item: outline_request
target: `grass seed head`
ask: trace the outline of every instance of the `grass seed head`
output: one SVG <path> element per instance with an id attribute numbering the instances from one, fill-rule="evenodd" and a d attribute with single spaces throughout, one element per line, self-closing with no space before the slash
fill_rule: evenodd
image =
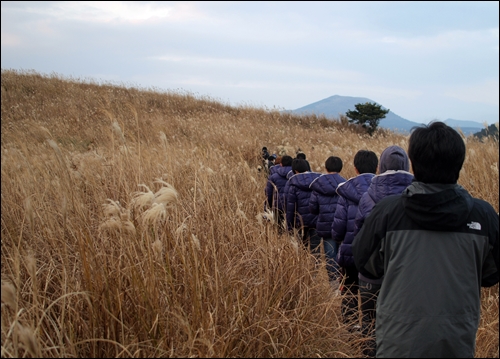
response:
<path id="1" fill-rule="evenodd" d="M 2 280 L 1 287 L 1 301 L 10 307 L 10 308 L 15 309 L 16 307 L 16 292 L 15 288 L 13 284 L 9 282 L 3 282 Z"/>
<path id="2" fill-rule="evenodd" d="M 29 353 L 34 357 L 39 357 L 40 355 L 39 350 L 39 346 L 37 340 L 35 336 L 32 328 L 26 327 L 18 323 L 18 333 L 20 342 L 23 343 L 24 346 Z"/>
<path id="3" fill-rule="evenodd" d="M 165 205 L 162 203 L 153 203 L 151 207 L 143 213 L 143 224 L 153 224 L 159 221 L 166 219 L 166 214 L 167 214 Z"/>
<path id="4" fill-rule="evenodd" d="M 120 217 L 121 209 L 121 207 L 118 201 L 114 201 L 110 199 L 107 199 L 108 203 L 101 205 L 103 206 L 104 214 L 107 217 Z"/>
<path id="5" fill-rule="evenodd" d="M 196 248 L 199 250 L 201 249 L 200 241 L 199 240 L 195 234 L 191 234 L 192 241 Z"/>
<path id="6" fill-rule="evenodd" d="M 140 187 L 143 187 L 147 190 L 143 192 L 135 192 L 133 195 L 133 204 L 134 208 L 138 208 L 141 209 L 144 207 L 150 206 L 153 202 L 155 196 L 153 192 L 149 189 L 149 187 L 144 184 L 139 184 Z"/>
<path id="7" fill-rule="evenodd" d="M 113 121 L 112 124 L 113 131 L 119 140 L 122 144 L 125 144 L 125 139 L 121 129 L 119 125 L 116 121 Z"/>
<path id="8" fill-rule="evenodd" d="M 163 247 L 162 242 L 158 239 L 157 239 L 153 242 L 152 247 L 154 252 L 158 255 L 160 255 L 162 253 Z"/>

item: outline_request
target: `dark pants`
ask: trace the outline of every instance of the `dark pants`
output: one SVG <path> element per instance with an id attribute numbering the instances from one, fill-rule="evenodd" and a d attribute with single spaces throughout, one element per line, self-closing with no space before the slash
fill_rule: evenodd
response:
<path id="1" fill-rule="evenodd" d="M 338 251 L 338 246 L 337 242 L 330 237 L 330 238 L 319 237 L 314 229 L 314 233 L 309 232 L 310 234 L 310 238 L 309 240 L 311 253 L 317 256 L 319 260 L 321 257 L 321 251 L 324 251 L 327 272 L 330 281 L 336 281 L 339 275 L 338 272 L 338 266 L 335 259 Z"/>
<path id="2" fill-rule="evenodd" d="M 303 227 L 301 228 L 300 228 L 298 232 L 303 244 L 306 248 L 309 248 L 311 242 L 310 240 L 312 236 L 313 238 L 313 242 L 316 241 L 316 237 L 317 237 L 315 228 Z"/>
<path id="3" fill-rule="evenodd" d="M 362 321 L 362 333 L 367 337 L 367 341 L 365 343 L 363 351 L 364 355 L 375 357 L 376 352 L 375 333 L 376 305 L 377 297 L 381 287 L 381 284 L 375 284 L 369 283 L 359 278 L 359 288 L 361 301 Z"/>
<path id="4" fill-rule="evenodd" d="M 274 213 L 276 220 L 276 221 L 278 228 L 278 233 L 281 234 L 285 232 L 286 230 L 284 226 L 285 224 L 285 216 L 283 211 L 276 209 L 275 209 Z"/>
<path id="5" fill-rule="evenodd" d="M 354 325 L 358 324 L 358 272 L 355 266 L 351 266 L 349 267 L 342 267 L 342 270 L 344 282 L 341 287 L 342 301 L 341 309 L 343 322 L 346 324 Z"/>

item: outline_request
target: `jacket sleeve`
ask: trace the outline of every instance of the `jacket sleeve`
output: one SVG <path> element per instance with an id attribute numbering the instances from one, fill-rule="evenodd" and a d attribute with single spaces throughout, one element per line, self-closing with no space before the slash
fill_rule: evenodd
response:
<path id="1" fill-rule="evenodd" d="M 286 218 L 288 230 L 294 229 L 293 228 L 294 224 L 294 220 L 296 207 L 296 203 L 297 199 L 293 186 L 290 186 L 288 182 L 285 188 L 286 208 Z"/>
<path id="2" fill-rule="evenodd" d="M 347 204 L 345 198 L 340 196 L 337 205 L 335 212 L 334 217 L 332 224 L 332 238 L 337 242 L 342 242 L 345 236 L 346 232 L 348 217 L 347 208 Z"/>
<path id="3" fill-rule="evenodd" d="M 386 228 L 387 218 L 383 213 L 383 207 L 379 207 L 375 206 L 372 211 L 370 216 L 366 217 L 365 221 L 359 232 L 355 237 L 352 244 L 352 250 L 356 267 L 360 273 L 367 274 L 371 278 L 381 278 L 384 274 L 384 259 L 380 251 L 382 241 L 386 235 Z"/>
<path id="4" fill-rule="evenodd" d="M 358 209 L 355 217 L 354 226 L 354 230 L 353 235 L 356 236 L 359 232 L 361 228 L 364 223 L 364 217 L 362 213 L 361 214 L 360 206 L 358 206 Z M 361 205 L 361 202 L 360 203 Z"/>
<path id="5" fill-rule="evenodd" d="M 310 200 L 309 203 L 309 209 L 311 213 L 316 215 L 319 214 L 319 197 L 317 192 L 315 191 L 314 190 L 311 194 Z"/>
<path id="6" fill-rule="evenodd" d="M 492 214 L 488 216 L 488 220 L 489 244 L 490 249 L 485 260 L 483 264 L 482 272 L 481 287 L 491 287 L 499 282 L 499 218 L 497 214 L 491 206 L 491 212 Z"/>
<path id="7" fill-rule="evenodd" d="M 368 204 L 368 193 L 365 192 L 361 197 L 358 207 L 354 222 L 354 233 L 353 231 L 354 236 L 358 233 L 363 225 L 364 222 L 367 214 L 368 208 L 367 210 Z"/>

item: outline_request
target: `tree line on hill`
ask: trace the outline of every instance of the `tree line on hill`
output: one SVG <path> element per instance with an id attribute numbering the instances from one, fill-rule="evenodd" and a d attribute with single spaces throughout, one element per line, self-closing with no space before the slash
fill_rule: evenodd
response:
<path id="1" fill-rule="evenodd" d="M 495 138 L 498 142 L 499 138 L 498 128 L 496 124 L 492 124 L 487 127 L 476 133 L 474 133 L 474 136 L 477 137 L 482 140 L 484 137 L 488 137 L 490 136 L 494 138 Z"/>

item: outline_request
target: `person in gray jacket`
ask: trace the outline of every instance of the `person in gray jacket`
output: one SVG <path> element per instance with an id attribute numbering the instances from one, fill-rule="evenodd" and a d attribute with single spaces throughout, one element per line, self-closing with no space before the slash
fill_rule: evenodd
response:
<path id="1" fill-rule="evenodd" d="M 481 288 L 495 285 L 499 280 L 499 217 L 489 202 L 473 197 L 457 183 L 466 153 L 465 143 L 457 131 L 441 122 L 433 122 L 428 125 L 414 128 L 410 136 L 408 154 L 415 179 L 401 194 L 386 197 L 375 205 L 354 240 L 352 247 L 356 266 L 361 273 L 378 278 L 384 277 L 376 304 L 376 356 L 397 358 L 412 357 L 474 357 L 477 332 L 480 318 Z"/>

